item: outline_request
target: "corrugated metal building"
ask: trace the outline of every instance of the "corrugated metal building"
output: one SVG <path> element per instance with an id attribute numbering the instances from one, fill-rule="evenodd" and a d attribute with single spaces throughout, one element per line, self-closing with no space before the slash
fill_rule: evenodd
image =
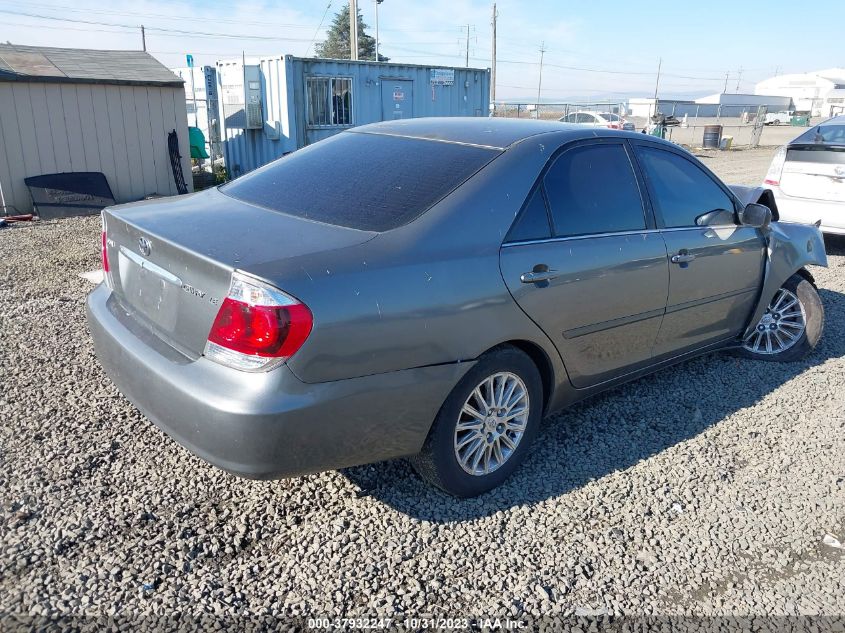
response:
<path id="1" fill-rule="evenodd" d="M 151 194 L 173 195 L 177 193 L 168 153 L 167 136 L 170 131 L 177 130 L 184 176 L 191 187 L 188 135 L 183 82 L 149 54 L 139 51 L 108 51 L 0 45 L 0 211 L 27 213 L 32 210 L 32 200 L 23 178 L 45 174 L 88 171 L 104 172 L 117 202 L 137 200 Z"/>
<path id="2" fill-rule="evenodd" d="M 353 126 L 399 118 L 438 116 L 488 116 L 490 79 L 488 69 L 442 67 L 375 62 L 293 57 L 286 55 L 245 60 L 226 60 L 217 62 L 222 137 L 226 163 L 231 176 L 236 177 L 297 149 Z"/>

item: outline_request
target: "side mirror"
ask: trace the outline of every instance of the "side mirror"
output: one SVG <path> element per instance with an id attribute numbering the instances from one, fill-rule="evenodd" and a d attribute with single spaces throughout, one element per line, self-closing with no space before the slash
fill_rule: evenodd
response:
<path id="1" fill-rule="evenodd" d="M 758 228 L 767 228 L 770 224 L 772 220 L 772 212 L 770 208 L 764 205 L 756 203 L 750 203 L 741 211 L 739 219 L 742 225 Z"/>

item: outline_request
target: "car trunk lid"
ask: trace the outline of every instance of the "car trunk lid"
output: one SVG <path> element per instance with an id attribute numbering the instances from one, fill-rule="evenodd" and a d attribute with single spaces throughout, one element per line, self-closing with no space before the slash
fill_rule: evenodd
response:
<path id="1" fill-rule="evenodd" d="M 836 202 L 845 202 L 845 147 L 815 144 L 813 145 L 792 145 L 788 147 L 786 158 L 780 180 L 780 189 L 789 196 Z"/>
<path id="2" fill-rule="evenodd" d="M 189 196 L 130 204 L 106 209 L 104 215 L 111 286 L 123 307 L 160 338 L 190 358 L 199 357 L 203 352 L 210 328 L 228 291 L 233 270 L 246 272 L 270 262 L 362 243 L 372 238 L 374 233 L 323 224 L 268 210 L 233 199 L 213 190 Z"/>

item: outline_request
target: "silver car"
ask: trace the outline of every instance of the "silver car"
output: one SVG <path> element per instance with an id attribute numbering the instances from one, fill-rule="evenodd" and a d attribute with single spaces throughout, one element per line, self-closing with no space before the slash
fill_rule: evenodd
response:
<path id="1" fill-rule="evenodd" d="M 308 147 L 219 188 L 188 196 L 116 206 L 103 212 L 102 254 L 106 281 L 88 297 L 88 320 L 100 363 L 124 395 L 173 438 L 212 464 L 246 477 L 277 478 L 408 456 L 425 479 L 456 496 L 475 496 L 503 482 L 526 457 L 544 416 L 606 389 L 705 352 L 724 350 L 763 360 L 795 360 L 814 350 L 821 334 L 824 311 L 806 264 L 827 265 L 823 241 L 816 226 L 780 225 L 774 205 L 762 206 L 760 190 L 729 189 L 687 152 L 655 137 L 548 122 L 474 118 L 402 120 L 354 128 Z"/>
<path id="2" fill-rule="evenodd" d="M 772 190 L 783 221 L 811 224 L 820 221 L 823 233 L 845 234 L 845 116 L 838 116 L 811 128 L 777 151 L 762 185 Z"/>

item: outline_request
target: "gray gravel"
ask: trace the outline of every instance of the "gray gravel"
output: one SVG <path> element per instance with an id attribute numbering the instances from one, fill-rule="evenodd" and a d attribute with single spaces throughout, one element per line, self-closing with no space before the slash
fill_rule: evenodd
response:
<path id="1" fill-rule="evenodd" d="M 98 267 L 99 219 L 90 217 L 0 230 L 0 531 L 0 614 L 17 616 L 119 615 L 142 622 L 177 612 L 224 617 L 483 615 L 525 617 L 543 614 L 838 615 L 845 609 L 845 528 L 845 242 L 829 242 L 831 269 L 814 269 L 828 317 L 822 346 L 806 361 L 788 365 L 757 363 L 719 354 L 695 360 L 595 398 L 549 420 L 537 440 L 535 454 L 505 486 L 477 500 L 459 501 L 426 487 L 404 462 L 392 462 L 278 482 L 243 481 L 204 464 L 161 433 L 120 396 L 96 363 L 84 321 L 84 299 L 91 286 L 76 275 Z"/>

